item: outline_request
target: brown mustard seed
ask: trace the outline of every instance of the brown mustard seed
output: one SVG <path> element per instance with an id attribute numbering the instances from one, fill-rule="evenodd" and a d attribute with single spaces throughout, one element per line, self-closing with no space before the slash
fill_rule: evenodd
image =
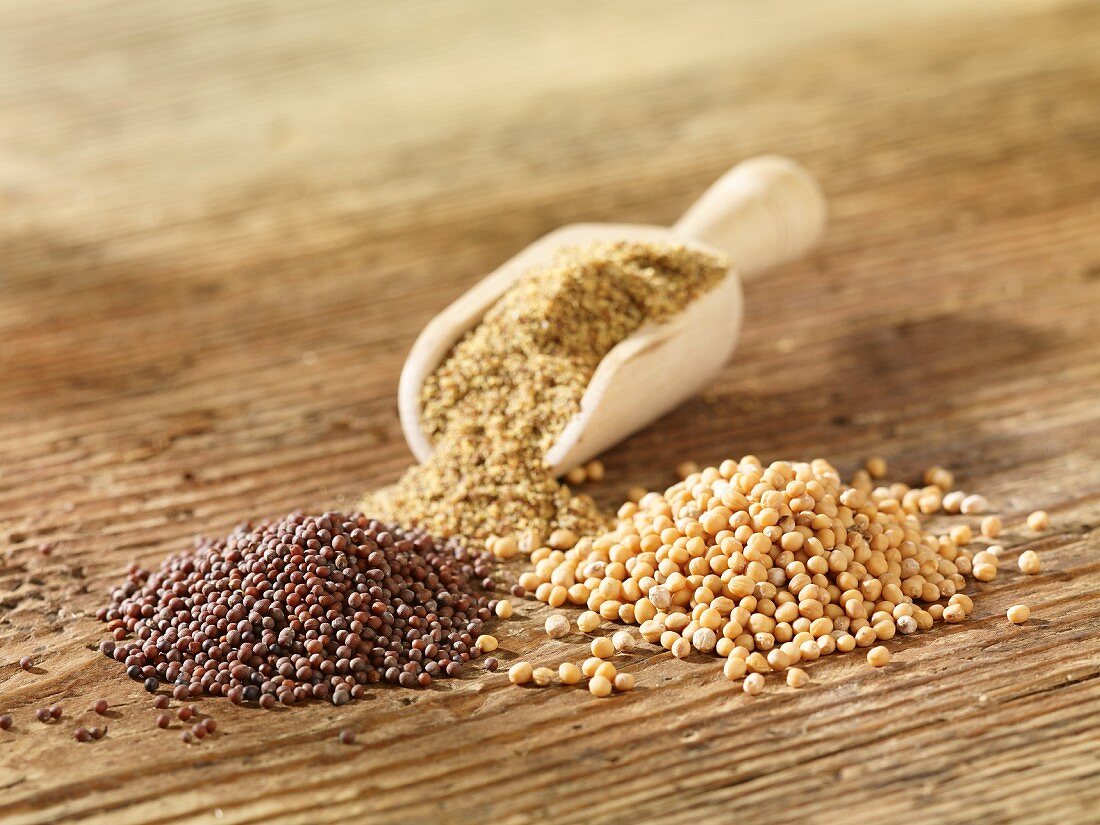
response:
<path id="1" fill-rule="evenodd" d="M 29 671 L 33 668 L 34 664 L 33 659 L 29 656 L 25 656 L 20 659 L 19 664 L 20 668 L 25 671 Z"/>
<path id="2" fill-rule="evenodd" d="M 87 742 L 92 740 L 92 735 L 85 727 L 77 727 L 74 732 L 74 738 L 79 742 Z"/>
<path id="3" fill-rule="evenodd" d="M 615 242 L 564 250 L 552 264 L 525 273 L 454 347 L 421 388 L 421 424 L 435 445 L 431 459 L 412 469 L 394 486 L 368 497 L 364 508 L 443 536 L 460 535 L 483 541 L 490 536 L 520 535 L 533 530 L 544 537 L 563 529 L 575 536 L 591 534 L 606 527 L 606 518 L 588 496 L 575 495 L 546 468 L 543 456 L 578 410 L 587 384 L 600 361 L 617 344 L 646 322 L 662 322 L 720 281 L 727 273 L 727 262 L 680 245 Z M 551 548 L 568 549 L 552 537 Z"/>
<path id="4" fill-rule="evenodd" d="M 38 721 L 44 723 L 50 722 L 53 718 L 50 709 L 44 707 L 36 710 L 35 715 Z"/>
<path id="5" fill-rule="evenodd" d="M 110 655 L 152 691 L 165 681 L 179 702 L 205 695 L 238 697 L 270 709 L 275 701 L 292 706 L 312 698 L 340 703 L 360 695 L 367 686 L 383 681 L 408 687 L 427 687 L 435 678 L 459 676 L 464 664 L 481 654 L 475 642 L 491 615 L 488 596 L 475 593 L 491 571 L 491 555 L 452 543 L 439 544 L 422 532 L 406 531 L 359 514 L 327 513 L 317 516 L 293 514 L 279 521 L 242 526 L 226 538 L 215 542 L 201 540 L 193 550 L 168 558 L 155 573 L 133 568 L 126 582 L 111 592 L 111 604 L 99 614 L 118 633 Z"/>
<path id="6" fill-rule="evenodd" d="M 345 745 L 351 745 L 355 743 L 356 739 L 356 732 L 349 728 L 344 728 L 339 731 L 338 738 L 339 743 Z"/>
<path id="7" fill-rule="evenodd" d="M 158 727 L 163 729 L 168 728 L 171 723 L 171 718 L 169 714 L 165 713 L 160 713 L 156 718 L 156 723 Z"/>
<path id="8" fill-rule="evenodd" d="M 0 714 L 0 730 L 10 730 L 13 725 L 13 718 L 11 714 Z"/>
<path id="9" fill-rule="evenodd" d="M 109 702 L 105 699 L 98 699 L 91 705 L 91 709 L 98 715 L 102 715 L 106 713 L 109 707 Z"/>
<path id="10" fill-rule="evenodd" d="M 49 711 L 50 717 L 54 720 L 58 720 L 62 717 L 63 711 L 62 707 L 58 704 L 54 704 L 49 707 Z"/>
<path id="11" fill-rule="evenodd" d="M 170 700 L 167 695 L 161 694 L 154 697 L 153 704 L 155 708 L 162 710 L 169 708 Z"/>

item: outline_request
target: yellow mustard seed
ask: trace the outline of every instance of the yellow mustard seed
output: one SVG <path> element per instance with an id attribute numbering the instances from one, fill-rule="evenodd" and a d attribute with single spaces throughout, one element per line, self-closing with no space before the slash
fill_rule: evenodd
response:
<path id="1" fill-rule="evenodd" d="M 1050 525 L 1050 519 L 1048 513 L 1042 510 L 1038 510 L 1031 513 L 1027 518 L 1027 524 L 1028 528 L 1035 532 L 1041 532 L 1047 530 Z"/>
<path id="2" fill-rule="evenodd" d="M 876 646 L 869 650 L 867 656 L 867 661 L 872 667 L 879 668 L 886 666 L 889 662 L 891 658 L 890 650 L 883 646 Z"/>
<path id="3" fill-rule="evenodd" d="M 507 619 L 513 615 L 513 606 L 510 601 L 505 599 L 497 602 L 495 609 L 495 613 L 498 618 Z"/>
<path id="4" fill-rule="evenodd" d="M 988 501 L 981 495 L 973 494 L 967 496 L 962 502 L 960 508 L 961 513 L 965 515 L 979 515 L 985 513 L 989 508 Z"/>
<path id="5" fill-rule="evenodd" d="M 590 679 L 588 684 L 589 690 L 592 695 L 599 698 L 607 697 L 611 694 L 613 687 L 612 682 L 603 676 L 595 675 Z"/>
<path id="6" fill-rule="evenodd" d="M 614 679 L 618 671 L 614 664 L 608 661 L 601 661 L 601 663 L 595 670 L 594 676 L 602 676 L 610 680 Z"/>
<path id="7" fill-rule="evenodd" d="M 579 615 L 576 621 L 578 629 L 583 633 L 590 633 L 597 629 L 601 622 L 601 618 L 599 614 L 590 610 L 584 612 Z"/>
<path id="8" fill-rule="evenodd" d="M 597 637 L 591 641 L 590 649 L 593 656 L 600 659 L 606 659 L 612 657 L 615 653 L 614 645 L 611 639 L 607 637 Z"/>
<path id="9" fill-rule="evenodd" d="M 865 463 L 864 468 L 869 475 L 874 479 L 881 479 L 885 477 L 888 471 L 888 466 L 886 460 L 879 456 L 874 456 L 867 459 Z"/>
<path id="10" fill-rule="evenodd" d="M 487 653 L 494 651 L 498 648 L 499 644 L 498 640 L 493 635 L 480 635 L 475 641 L 475 645 L 480 648 L 482 652 Z"/>
<path id="11" fill-rule="evenodd" d="M 723 668 L 723 672 L 726 678 L 732 681 L 743 678 L 747 671 L 747 667 L 746 662 L 742 659 L 734 657 L 730 657 L 725 662 Z"/>
<path id="12" fill-rule="evenodd" d="M 942 506 L 944 511 L 950 514 L 957 514 L 961 512 L 962 503 L 967 498 L 967 493 L 960 491 L 952 491 L 944 495 L 942 499 Z"/>
<path id="13" fill-rule="evenodd" d="M 508 678 L 512 684 L 519 685 L 528 683 L 533 677 L 533 669 L 529 662 L 521 661 L 512 665 L 508 672 Z"/>
<path id="14" fill-rule="evenodd" d="M 622 630 L 614 633 L 611 638 L 614 648 L 621 653 L 626 653 L 631 651 L 635 645 L 635 641 L 634 636 L 628 631 Z"/>
<path id="15" fill-rule="evenodd" d="M 558 672 L 559 681 L 563 684 L 568 685 L 576 684 L 582 680 L 582 673 L 580 669 L 576 664 L 569 662 L 564 662 L 559 665 Z"/>
<path id="16" fill-rule="evenodd" d="M 588 478 L 586 470 L 584 466 L 578 466 L 566 473 L 565 478 L 567 483 L 574 486 L 584 484 Z"/>
<path id="17" fill-rule="evenodd" d="M 619 692 L 626 692 L 634 689 L 636 682 L 635 676 L 630 673 L 619 673 L 614 677 L 613 684 L 614 689 Z"/>
<path id="18" fill-rule="evenodd" d="M 675 640 L 671 647 L 671 651 L 673 656 L 679 659 L 687 658 L 692 653 L 692 648 L 690 642 L 686 639 L 680 637 Z"/>
<path id="19" fill-rule="evenodd" d="M 492 548 L 492 552 L 495 557 L 500 560 L 508 560 L 516 556 L 518 552 L 518 545 L 516 540 L 509 536 L 496 539 Z"/>
<path id="20" fill-rule="evenodd" d="M 984 582 L 989 582 L 995 580 L 998 570 L 996 565 L 986 563 L 984 564 L 977 564 L 973 566 L 973 575 L 975 579 Z"/>
<path id="21" fill-rule="evenodd" d="M 585 470 L 588 480 L 598 483 L 604 479 L 606 471 L 603 463 L 599 460 L 592 460 L 585 465 Z"/>
<path id="22" fill-rule="evenodd" d="M 1017 625 L 1025 623 L 1030 619 L 1031 611 L 1027 605 L 1019 604 L 1010 607 L 1007 611 L 1007 617 L 1010 622 Z"/>
<path id="23" fill-rule="evenodd" d="M 595 675 L 597 670 L 602 663 L 603 665 L 603 660 L 595 656 L 587 658 L 582 664 L 581 667 L 582 674 L 586 677 L 590 678 Z"/>
<path id="24" fill-rule="evenodd" d="M 1035 575 L 1039 573 L 1041 568 L 1040 560 L 1038 554 L 1034 551 L 1028 550 L 1021 553 L 1018 559 L 1018 567 L 1021 572 L 1028 575 Z"/>
<path id="25" fill-rule="evenodd" d="M 555 639 L 561 638 L 569 633 L 570 623 L 568 619 L 563 615 L 559 614 L 551 614 L 544 622 L 545 631 L 550 638 Z"/>
<path id="26" fill-rule="evenodd" d="M 751 695 L 757 695 L 763 692 L 765 687 L 765 681 L 764 676 L 759 673 L 749 673 L 744 679 L 742 687 L 745 693 Z"/>
<path id="27" fill-rule="evenodd" d="M 809 677 L 805 670 L 797 667 L 790 667 L 786 673 L 786 681 L 789 686 L 793 688 L 800 688 L 806 685 L 809 681 Z"/>
<path id="28" fill-rule="evenodd" d="M 533 670 L 532 678 L 536 685 L 541 686 L 548 686 L 553 680 L 555 673 L 551 668 L 545 667 L 538 667 Z"/>
<path id="29" fill-rule="evenodd" d="M 983 518 L 980 523 L 980 531 L 982 535 L 989 539 L 993 539 L 998 537 L 1003 527 L 1003 523 L 1001 518 L 995 515 L 990 515 Z"/>

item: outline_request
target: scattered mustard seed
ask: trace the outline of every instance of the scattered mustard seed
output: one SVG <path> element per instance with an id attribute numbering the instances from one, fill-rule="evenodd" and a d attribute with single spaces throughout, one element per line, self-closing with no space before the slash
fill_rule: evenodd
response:
<path id="1" fill-rule="evenodd" d="M 1038 554 L 1031 550 L 1027 550 L 1020 554 L 1018 561 L 1018 566 L 1021 572 L 1028 575 L 1035 575 L 1039 573 L 1041 568 L 1040 560 Z"/>
<path id="2" fill-rule="evenodd" d="M 615 653 L 615 647 L 611 638 L 605 637 L 598 637 L 592 640 L 590 647 L 592 656 L 601 659 L 606 659 L 612 657 Z"/>
<path id="3" fill-rule="evenodd" d="M 800 688 L 809 682 L 809 677 L 805 670 L 797 667 L 790 667 L 786 673 L 786 681 L 789 686 L 795 688 Z"/>
<path id="4" fill-rule="evenodd" d="M 1050 525 L 1050 521 L 1048 513 L 1042 510 L 1038 510 L 1031 513 L 1027 518 L 1027 525 L 1033 532 L 1041 532 L 1048 529 Z"/>
<path id="5" fill-rule="evenodd" d="M 1027 605 L 1019 604 L 1010 607 L 1007 612 L 1007 617 L 1010 622 L 1017 625 L 1025 623 L 1030 619 L 1030 609 Z"/>
<path id="6" fill-rule="evenodd" d="M 558 676 L 559 680 L 562 684 L 569 685 L 577 684 L 582 678 L 582 672 L 578 666 L 570 662 L 564 662 L 559 665 L 558 672 Z"/>
<path id="7" fill-rule="evenodd" d="M 559 614 L 552 614 L 546 619 L 544 627 L 547 634 L 550 638 L 555 639 L 561 638 L 569 633 L 570 623 L 566 616 Z"/>
<path id="8" fill-rule="evenodd" d="M 536 685 L 541 686 L 548 686 L 553 680 L 555 673 L 551 668 L 545 667 L 538 667 L 533 670 L 532 674 L 532 678 Z"/>
<path id="9" fill-rule="evenodd" d="M 872 667 L 879 668 L 886 666 L 889 662 L 891 658 L 891 653 L 885 646 L 876 646 L 869 650 L 867 656 L 867 661 Z"/>
<path id="10" fill-rule="evenodd" d="M 605 676 L 594 675 L 590 680 L 588 685 L 590 693 L 594 696 L 601 698 L 609 696 L 611 694 L 613 686 L 611 682 Z"/>
<path id="11" fill-rule="evenodd" d="M 624 692 L 632 690 L 635 686 L 636 682 L 635 676 L 630 673 L 619 673 L 614 677 L 613 684 L 614 689 L 619 692 Z"/>
<path id="12" fill-rule="evenodd" d="M 511 666 L 508 672 L 508 677 L 511 683 L 517 685 L 525 684 L 531 680 L 533 676 L 533 669 L 529 662 L 524 661 L 520 661 Z"/>
<path id="13" fill-rule="evenodd" d="M 504 599 L 497 602 L 495 609 L 495 613 L 498 618 L 507 619 L 513 615 L 513 606 L 509 600 Z"/>
<path id="14" fill-rule="evenodd" d="M 744 678 L 743 685 L 743 690 L 746 694 L 753 695 L 757 695 L 763 692 L 765 688 L 765 681 L 764 676 L 758 673 L 750 673 Z"/>

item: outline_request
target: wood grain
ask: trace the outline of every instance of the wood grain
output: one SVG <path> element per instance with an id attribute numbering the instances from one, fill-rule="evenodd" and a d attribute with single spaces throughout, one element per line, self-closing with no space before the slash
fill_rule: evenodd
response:
<path id="1" fill-rule="evenodd" d="M 244 3 L 132 4 L 101 0 L 61 6 L 6 0 L 0 43 L 0 707 L 15 713 L 16 728 L 0 734 L 0 820 L 7 822 L 392 822 L 885 821 L 1097 823 L 1100 813 L 1100 6 L 1089 2 L 581 3 Z M 155 728 L 147 695 L 92 649 L 101 631 L 90 615 L 132 559 L 146 564 L 243 519 L 340 504 L 395 477 L 409 461 L 394 410 L 398 370 L 415 333 L 441 307 L 509 255 L 556 226 L 573 220 L 669 222 L 731 162 L 763 151 L 791 154 L 823 180 L 834 216 L 821 252 L 749 285 L 743 345 L 713 389 L 607 454 L 608 480 L 592 492 L 612 504 L 632 485 L 665 485 L 679 460 L 712 461 L 749 451 L 765 457 L 829 457 L 847 470 L 877 452 L 910 481 L 929 463 L 943 462 L 1005 513 L 1008 544 L 1038 550 L 1045 572 L 1027 580 L 1011 571 L 976 589 L 974 621 L 892 643 L 895 662 L 881 673 L 846 655 L 813 665 L 811 686 L 749 699 L 723 679 L 715 660 L 677 662 L 648 649 L 630 662 L 640 689 L 604 702 L 574 690 L 516 690 L 499 675 L 412 693 L 382 689 L 355 705 L 260 712 L 208 699 L 220 733 L 194 748 Z M 581 647 L 543 641 L 537 608 L 497 628 L 507 656 L 554 664 Z M 70 735 L 90 701 L 102 694 L 116 710 L 106 739 L 82 746 Z M 1021 522 L 1037 506 L 1052 512 L 1053 530 L 1036 537 Z M 33 722 L 33 709 L 56 700 L 67 710 L 58 726 Z M 1003 620 L 1006 606 L 1026 600 L 1036 618 L 1019 629 Z M 337 746 L 335 731 L 350 724 L 362 731 L 356 747 Z M 21 655 L 36 657 L 35 673 L 18 670 Z"/>

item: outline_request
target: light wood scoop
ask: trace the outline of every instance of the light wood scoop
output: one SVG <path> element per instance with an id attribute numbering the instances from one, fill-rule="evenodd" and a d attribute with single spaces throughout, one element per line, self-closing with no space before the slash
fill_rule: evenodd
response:
<path id="1" fill-rule="evenodd" d="M 776 156 L 762 156 L 742 162 L 719 179 L 686 212 L 672 228 L 645 225 L 579 224 L 563 227 L 541 238 L 490 274 L 433 319 L 415 341 L 401 373 L 398 400 L 402 429 L 414 455 L 422 463 L 434 450 L 420 423 L 420 396 L 422 385 L 466 332 L 478 324 L 488 309 L 528 270 L 552 263 L 560 249 L 600 241 L 679 242 L 701 251 L 726 253 L 733 263 L 726 278 L 664 324 L 645 324 L 610 350 L 598 365 L 581 399 L 580 410 L 564 428 L 544 458 L 559 475 L 596 456 L 700 391 L 726 363 L 738 340 L 742 316 L 741 280 L 796 258 L 818 243 L 827 217 L 824 196 L 812 176 L 791 160 Z"/>

